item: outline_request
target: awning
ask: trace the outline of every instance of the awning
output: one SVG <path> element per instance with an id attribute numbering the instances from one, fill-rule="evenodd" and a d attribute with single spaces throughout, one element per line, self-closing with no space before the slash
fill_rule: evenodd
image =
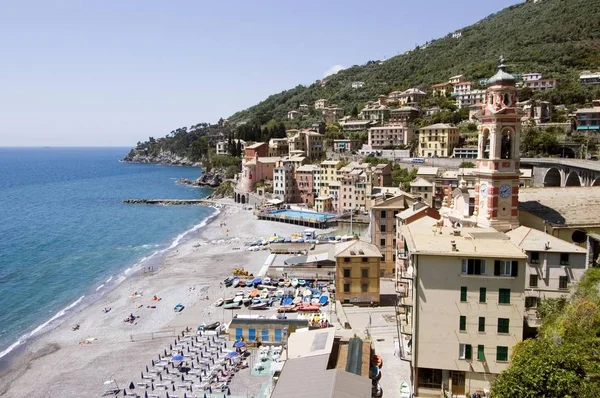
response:
<path id="1" fill-rule="evenodd" d="M 595 125 L 597 126 L 591 125 L 593 126 L 579 126 L 578 125 L 577 130 L 581 131 L 584 130 L 600 130 L 600 126 Z"/>
<path id="2" fill-rule="evenodd" d="M 269 204 L 275 205 L 282 204 L 283 202 L 282 200 L 278 199 L 272 199 L 267 202 Z"/>

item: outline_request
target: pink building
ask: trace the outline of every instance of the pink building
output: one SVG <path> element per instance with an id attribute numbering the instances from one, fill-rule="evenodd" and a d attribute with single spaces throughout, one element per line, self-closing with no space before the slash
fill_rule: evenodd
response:
<path id="1" fill-rule="evenodd" d="M 259 142 L 245 147 L 245 159 L 248 161 L 253 159 L 258 156 L 259 157 L 268 157 L 269 147 L 268 143 Z"/>
<path id="2" fill-rule="evenodd" d="M 276 164 L 281 158 L 275 157 L 261 157 L 255 156 L 252 160 L 245 159 L 242 163 L 242 169 L 241 190 L 245 193 L 253 191 L 257 182 L 267 180 L 273 180 L 273 175 Z"/>
<path id="3" fill-rule="evenodd" d="M 315 165 L 303 165 L 295 169 L 295 179 L 299 193 L 301 202 L 314 207 L 315 199 L 318 195 L 318 189 L 315 183 L 315 173 L 320 173 L 320 167 Z"/>

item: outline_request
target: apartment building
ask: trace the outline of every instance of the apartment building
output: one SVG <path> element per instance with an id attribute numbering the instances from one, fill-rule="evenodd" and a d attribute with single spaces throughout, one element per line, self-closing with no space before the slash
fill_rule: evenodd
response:
<path id="1" fill-rule="evenodd" d="M 344 115 L 344 109 L 339 107 L 327 107 L 322 109 L 323 120 L 328 124 L 335 123 L 339 121 Z"/>
<path id="2" fill-rule="evenodd" d="M 579 131 L 589 131 L 600 132 L 600 100 L 594 100 L 592 108 L 584 108 L 578 109 L 575 113 L 576 117 L 577 129 Z"/>
<path id="3" fill-rule="evenodd" d="M 314 105 L 315 109 L 323 109 L 329 106 L 329 101 L 326 99 L 320 99 L 314 102 L 316 103 Z"/>
<path id="4" fill-rule="evenodd" d="M 450 83 L 440 83 L 431 86 L 432 95 L 434 96 L 438 96 L 445 97 L 449 94 L 453 92 L 453 85 Z"/>
<path id="5" fill-rule="evenodd" d="M 489 389 L 491 381 L 508 366 L 510 355 L 515 344 L 523 339 L 524 298 L 527 256 L 503 234 L 491 228 L 460 228 L 455 230 L 429 217 L 424 217 L 406 225 L 398 226 L 398 270 L 402 289 L 405 293 L 402 304 L 406 311 L 407 324 L 402 327 L 401 358 L 412 363 L 415 394 L 421 397 L 439 397 L 442 389 L 457 395 Z"/>
<path id="6" fill-rule="evenodd" d="M 453 88 L 453 92 L 455 95 L 467 93 L 473 90 L 474 88 L 474 83 L 466 81 L 464 82 L 459 82 L 455 83 Z"/>
<path id="7" fill-rule="evenodd" d="M 289 153 L 289 147 L 288 138 L 273 138 L 269 140 L 268 149 L 268 157 L 286 157 Z"/>
<path id="8" fill-rule="evenodd" d="M 344 132 L 357 132 L 368 131 L 369 128 L 379 124 L 375 121 L 371 120 L 348 120 L 340 123 L 341 127 Z"/>
<path id="9" fill-rule="evenodd" d="M 327 197 L 331 196 L 330 194 L 329 187 L 330 183 L 337 181 L 337 175 L 338 169 L 342 168 L 342 162 L 338 160 L 327 160 L 320 163 L 320 178 L 319 197 Z"/>
<path id="10" fill-rule="evenodd" d="M 324 140 L 323 135 L 311 130 L 288 130 L 287 133 L 288 137 L 289 151 L 290 156 L 297 155 L 303 155 L 313 159 L 318 159 L 324 154 Z"/>
<path id="11" fill-rule="evenodd" d="M 293 162 L 287 161 L 280 159 L 276 163 L 273 173 L 273 199 L 279 199 L 286 203 L 294 203 L 299 201 L 299 192 L 297 188 L 294 171 L 295 170 Z"/>
<path id="12" fill-rule="evenodd" d="M 419 108 L 415 107 L 407 106 L 408 107 L 403 107 L 395 109 L 390 109 L 389 122 L 393 124 L 400 123 L 410 123 L 419 117 L 421 112 Z"/>
<path id="13" fill-rule="evenodd" d="M 427 96 L 427 94 L 421 90 L 416 88 L 410 88 L 399 94 L 397 101 L 399 105 L 404 106 L 418 106 Z"/>
<path id="14" fill-rule="evenodd" d="M 459 133 L 457 127 L 447 124 L 439 123 L 419 129 L 419 139 L 418 154 L 422 157 L 449 157 L 453 152 L 454 147 L 459 143 Z"/>
<path id="15" fill-rule="evenodd" d="M 358 151 L 361 147 L 361 143 L 359 140 L 347 139 L 337 139 L 333 141 L 333 151 L 337 153 L 350 153 L 354 151 Z"/>
<path id="16" fill-rule="evenodd" d="M 374 149 L 382 149 L 387 147 L 409 145 L 413 138 L 414 132 L 414 128 L 410 125 L 406 123 L 396 123 L 394 124 L 387 124 L 382 126 L 372 127 L 368 130 L 368 145 Z"/>
<path id="17" fill-rule="evenodd" d="M 268 143 L 258 142 L 250 145 L 246 145 L 244 149 L 245 155 L 245 160 L 251 160 L 257 157 L 267 157 L 269 152 L 268 149 Z"/>
<path id="18" fill-rule="evenodd" d="M 370 212 L 371 220 L 371 228 L 370 235 L 372 244 L 378 247 L 382 255 L 380 271 L 380 276 L 394 276 L 396 265 L 396 216 L 405 209 L 412 206 L 417 200 L 413 196 L 403 192 L 391 198 L 382 197 L 372 205 Z"/>
<path id="19" fill-rule="evenodd" d="M 410 194 L 421 199 L 425 203 L 430 207 L 434 207 L 435 200 L 434 199 L 434 183 L 431 182 L 421 177 L 418 177 L 410 183 Z"/>
<path id="20" fill-rule="evenodd" d="M 557 84 L 557 80 L 555 79 L 543 79 L 539 78 L 541 79 L 525 81 L 523 82 L 523 86 L 535 91 L 543 91 L 555 88 Z"/>
<path id="21" fill-rule="evenodd" d="M 268 180 L 273 180 L 274 170 L 277 163 L 282 158 L 276 157 L 259 157 L 257 156 L 250 160 L 242 160 L 242 169 L 240 185 L 240 192 L 245 193 L 252 192 L 255 188 L 257 182 Z"/>
<path id="22" fill-rule="evenodd" d="M 381 102 L 368 102 L 358 115 L 359 119 L 364 120 L 375 121 L 379 123 L 385 123 L 389 118 L 389 114 L 390 110 L 387 105 L 379 103 Z"/>
<path id="23" fill-rule="evenodd" d="M 228 144 L 228 141 L 220 141 L 216 143 L 215 151 L 216 150 L 216 155 L 230 155 Z M 244 151 L 246 142 L 244 140 L 238 139 L 232 139 L 233 143 L 237 146 L 239 142 L 241 146 L 242 151 Z"/>
<path id="24" fill-rule="evenodd" d="M 357 239 L 336 244 L 335 251 L 336 270 L 335 271 L 336 299 L 344 303 L 352 303 L 356 305 L 378 305 L 380 300 L 380 270 L 381 254 L 377 247 L 368 242 Z"/>
<path id="25" fill-rule="evenodd" d="M 465 75 L 461 74 L 459 75 L 453 76 L 449 79 L 449 83 L 454 85 L 460 83 L 464 81 L 466 81 L 466 79 Z"/>
<path id="26" fill-rule="evenodd" d="M 456 96 L 456 103 L 459 108 L 463 108 L 468 107 L 475 105 L 480 105 L 485 102 L 485 98 L 486 90 L 471 90 L 464 92 L 458 93 Z"/>
<path id="27" fill-rule="evenodd" d="M 570 286 L 580 280 L 587 268 L 586 258 L 587 250 L 581 247 L 540 231 L 525 226 L 521 226 L 506 233 L 506 234 L 514 244 L 523 250 L 527 254 L 525 281 L 525 319 L 529 327 L 539 327 L 541 320 L 536 308 L 542 299 L 563 297 L 568 295 Z"/>
<path id="28" fill-rule="evenodd" d="M 321 168 L 317 165 L 303 165 L 295 169 L 295 179 L 301 202 L 313 207 L 315 203 L 315 198 L 319 196 L 320 182 L 320 174 Z"/>
<path id="29" fill-rule="evenodd" d="M 365 210 L 371 194 L 371 183 L 372 171 L 369 169 L 365 170 L 357 168 L 345 173 L 339 177 L 337 182 L 330 185 L 330 191 L 334 199 L 334 210 L 338 212 L 343 212 L 359 210 Z M 335 203 L 335 198 L 337 198 L 337 206 Z"/>

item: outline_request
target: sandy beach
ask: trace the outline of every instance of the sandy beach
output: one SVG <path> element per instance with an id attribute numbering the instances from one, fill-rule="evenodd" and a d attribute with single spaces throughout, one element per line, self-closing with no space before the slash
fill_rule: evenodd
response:
<path id="1" fill-rule="evenodd" d="M 269 255 L 268 251 L 244 252 L 244 244 L 259 237 L 275 234 L 286 236 L 305 229 L 299 226 L 255 220 L 250 210 L 245 210 L 225 199 L 221 213 L 206 226 L 195 232 L 192 237 L 165 255 L 157 269 L 139 273 L 127 279 L 101 299 L 65 320 L 61 325 L 32 342 L 0 375 L 0 396 L 13 397 L 100 397 L 105 379 L 115 379 L 122 388 L 139 379 L 141 370 L 164 349 L 175 336 L 187 327 L 195 329 L 201 322 L 230 321 L 233 313 L 213 306 L 214 301 L 226 294 L 220 282 L 236 268 L 243 267 L 256 275 Z M 175 313 L 172 307 L 181 302 L 186 308 L 180 313 Z M 131 313 L 138 317 L 133 324 L 123 322 Z M 151 301 L 155 294 L 161 301 Z M 132 298 L 134 291 L 141 297 Z M 105 314 L 103 308 L 112 308 Z M 78 330 L 71 329 L 78 324 Z"/>

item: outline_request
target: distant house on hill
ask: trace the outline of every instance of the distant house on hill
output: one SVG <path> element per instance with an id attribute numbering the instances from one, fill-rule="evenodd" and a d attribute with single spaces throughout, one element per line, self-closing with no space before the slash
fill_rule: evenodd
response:
<path id="1" fill-rule="evenodd" d="M 364 82 L 360 81 L 355 81 L 357 82 L 352 82 L 351 87 L 354 89 L 358 89 L 364 87 Z"/>
<path id="2" fill-rule="evenodd" d="M 287 118 L 291 120 L 297 119 L 301 116 L 300 112 L 299 112 L 295 110 L 292 110 L 287 113 Z"/>

